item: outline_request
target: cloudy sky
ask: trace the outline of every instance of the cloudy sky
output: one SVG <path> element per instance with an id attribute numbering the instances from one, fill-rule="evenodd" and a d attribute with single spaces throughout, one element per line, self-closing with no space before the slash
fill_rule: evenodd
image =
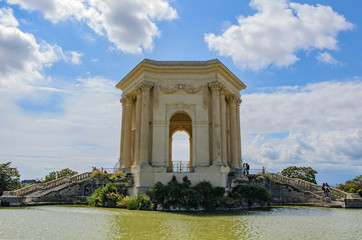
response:
<path id="1" fill-rule="evenodd" d="M 247 89 L 242 91 L 241 117 L 243 160 L 250 163 L 252 169 L 259 169 L 264 165 L 268 171 L 279 172 L 289 165 L 310 166 L 318 171 L 317 178 L 318 184 L 327 181 L 331 184 L 341 183 L 362 173 L 362 18 L 361 14 L 362 0 L 341 1 L 337 0 L 197 0 L 0 0 L 0 162 L 11 162 L 20 172 L 22 179 L 43 178 L 48 172 L 68 167 L 79 172 L 89 171 L 92 166 L 114 167 L 118 158 L 121 114 L 120 93 L 114 86 L 145 57 L 156 60 L 207 60 L 217 58 L 247 85 Z"/>

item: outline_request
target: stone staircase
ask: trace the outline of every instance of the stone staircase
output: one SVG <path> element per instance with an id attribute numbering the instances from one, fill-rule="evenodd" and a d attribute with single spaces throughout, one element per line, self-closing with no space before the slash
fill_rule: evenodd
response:
<path id="1" fill-rule="evenodd" d="M 321 185 L 317 185 L 301 179 L 295 178 L 291 178 L 275 173 L 271 173 L 271 177 L 273 181 L 282 183 L 283 184 L 287 184 L 301 191 L 310 196 L 313 196 L 313 198 L 309 198 L 310 205 L 313 205 L 327 207 L 332 207 L 355 208 L 362 208 L 362 199 L 356 194 L 347 193 L 340 190 L 336 188 L 330 187 L 330 196 L 325 198 L 324 193 Z M 305 204 L 308 205 L 308 203 Z"/>
<path id="2" fill-rule="evenodd" d="M 35 184 L 13 191 L 4 191 L 2 196 L 0 197 L 0 201 L 5 201 L 9 202 L 11 206 L 17 206 L 37 204 L 36 199 L 42 199 L 43 197 L 55 192 L 57 192 L 70 186 L 85 181 L 91 177 L 91 172 L 87 172 L 70 177 L 65 177 L 61 178 L 45 183 L 41 183 Z"/>

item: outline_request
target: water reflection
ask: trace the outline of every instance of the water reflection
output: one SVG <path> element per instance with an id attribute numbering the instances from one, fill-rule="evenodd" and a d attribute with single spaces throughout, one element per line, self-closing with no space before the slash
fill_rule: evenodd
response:
<path id="1" fill-rule="evenodd" d="M 0 239 L 145 239 L 149 240 L 156 239 L 325 239 L 327 235 L 329 239 L 359 239 L 362 233 L 360 225 L 362 221 L 362 210 L 353 210 L 339 209 L 282 207 L 261 211 L 246 211 L 215 213 L 177 213 L 142 211 L 131 211 L 116 209 L 108 209 L 67 206 L 46 206 L 40 207 L 8 209 L 0 209 Z"/>

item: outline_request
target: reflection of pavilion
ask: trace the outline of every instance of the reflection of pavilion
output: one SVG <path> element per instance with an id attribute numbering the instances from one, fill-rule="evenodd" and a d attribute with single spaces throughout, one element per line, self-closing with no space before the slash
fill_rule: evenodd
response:
<path id="1" fill-rule="evenodd" d="M 166 184 L 174 175 L 179 179 L 186 175 L 194 184 L 203 180 L 209 181 L 215 186 L 226 186 L 227 175 L 230 170 L 241 168 L 241 152 L 240 129 L 239 106 L 241 102 L 239 92 L 246 86 L 217 59 L 206 61 L 156 61 L 145 59 L 139 64 L 121 81 L 116 86 L 123 91 L 122 98 L 122 126 L 120 159 L 122 168 L 129 172 L 133 173 L 135 180 L 134 194 L 145 191 L 158 180 Z M 178 131 L 184 131 L 189 135 L 190 157 L 188 163 L 184 163 L 179 166 L 180 171 L 176 171 L 177 168 L 172 160 L 172 140 L 173 134 Z"/>

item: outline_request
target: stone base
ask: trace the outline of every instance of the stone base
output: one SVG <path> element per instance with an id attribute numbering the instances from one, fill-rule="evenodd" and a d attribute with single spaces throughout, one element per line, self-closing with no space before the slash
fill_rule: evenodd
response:
<path id="1" fill-rule="evenodd" d="M 198 167 L 194 167 L 194 172 L 184 172 L 180 173 L 176 172 L 167 172 L 167 167 L 155 167 L 148 165 L 141 165 L 137 166 L 132 166 L 131 171 L 134 177 L 134 187 L 128 190 L 131 195 L 143 194 L 142 193 L 147 193 L 154 183 L 160 182 L 166 184 L 171 181 L 172 177 L 175 176 L 178 181 L 182 182 L 182 177 L 187 176 L 192 183 L 193 186 L 203 181 L 208 181 L 213 186 L 227 187 L 227 182 L 228 174 L 230 171 L 229 167 L 220 166 Z"/>

